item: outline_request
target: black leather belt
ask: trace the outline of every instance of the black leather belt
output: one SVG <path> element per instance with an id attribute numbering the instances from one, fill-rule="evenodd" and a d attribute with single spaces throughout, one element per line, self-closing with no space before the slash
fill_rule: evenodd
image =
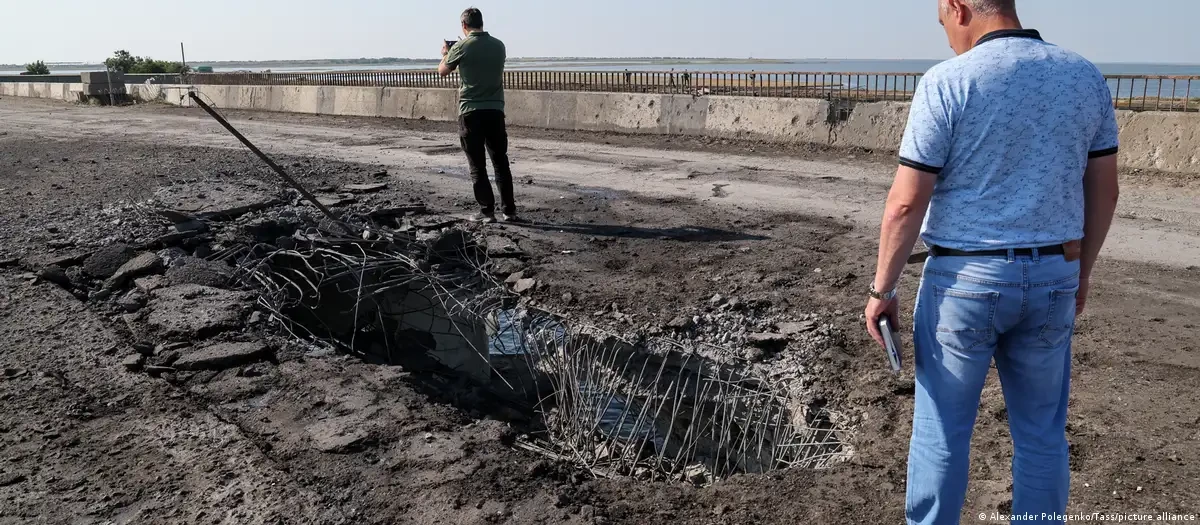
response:
<path id="1" fill-rule="evenodd" d="M 980 251 L 965 251 L 950 249 L 938 246 L 930 246 L 930 254 L 935 257 L 1008 257 L 1010 250 L 1004 249 Z M 1037 248 L 1021 248 L 1012 250 L 1014 256 L 1021 256 L 1032 257 L 1035 249 L 1036 249 L 1039 255 L 1044 255 L 1048 256 L 1057 255 L 1065 255 L 1064 245 L 1055 245 Z"/>

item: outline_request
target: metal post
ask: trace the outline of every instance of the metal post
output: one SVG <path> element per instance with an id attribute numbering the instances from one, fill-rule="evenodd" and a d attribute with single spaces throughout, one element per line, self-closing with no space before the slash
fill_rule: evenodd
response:
<path id="1" fill-rule="evenodd" d="M 111 73 L 112 71 L 106 67 L 106 73 L 108 90 L 108 96 L 110 100 L 110 106 L 115 106 L 115 102 L 113 94 L 113 86 Z"/>
<path id="2" fill-rule="evenodd" d="M 211 116 L 244 145 L 276 172 L 283 181 L 296 190 L 307 200 L 315 206 L 328 218 L 343 229 L 345 233 L 353 235 L 349 226 L 339 219 L 324 205 L 302 185 L 287 174 L 283 169 L 239 132 L 225 119 L 206 103 L 193 91 L 189 93 L 190 98 Z"/>

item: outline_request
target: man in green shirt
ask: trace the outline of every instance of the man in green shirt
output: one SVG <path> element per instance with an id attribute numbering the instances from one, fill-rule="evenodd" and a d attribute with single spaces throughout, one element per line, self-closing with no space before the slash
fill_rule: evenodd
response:
<path id="1" fill-rule="evenodd" d="M 438 72 L 444 77 L 458 71 L 461 78 L 459 100 L 460 143 L 467 156 L 476 199 L 481 209 L 474 219 L 488 224 L 495 221 L 495 198 L 488 178 L 486 164 L 487 154 L 491 156 L 501 199 L 502 219 L 508 222 L 521 222 L 517 217 L 512 177 L 507 152 L 507 138 L 504 109 L 503 74 L 506 51 L 504 43 L 483 31 L 483 14 L 477 8 L 468 8 L 460 17 L 465 38 L 452 46 L 448 42 L 442 49 L 443 59 Z"/>

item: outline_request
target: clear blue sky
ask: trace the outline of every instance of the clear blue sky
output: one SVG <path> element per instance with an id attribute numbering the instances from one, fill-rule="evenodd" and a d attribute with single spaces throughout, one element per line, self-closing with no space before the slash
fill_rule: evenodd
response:
<path id="1" fill-rule="evenodd" d="M 0 63 L 83 61 L 100 61 L 117 48 L 162 59 L 178 59 L 180 41 L 187 44 L 189 61 L 383 57 L 431 58 L 437 55 L 442 39 L 457 37 L 457 16 L 468 3 L 443 0 L 207 0 L 199 2 L 124 2 L 117 4 L 85 0 L 3 0 Z M 474 4 L 484 11 L 488 29 L 507 42 L 510 56 L 661 56 L 754 58 L 946 58 L 951 55 L 937 22 L 935 0 L 479 0 Z M 1017 0 L 1026 26 L 1040 29 L 1048 40 L 1071 48 L 1098 62 L 1200 63 L 1200 0 Z"/>

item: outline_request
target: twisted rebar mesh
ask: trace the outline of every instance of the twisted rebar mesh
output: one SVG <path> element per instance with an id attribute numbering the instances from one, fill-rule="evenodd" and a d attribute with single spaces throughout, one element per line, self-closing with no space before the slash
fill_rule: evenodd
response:
<path id="1" fill-rule="evenodd" d="M 749 374 L 743 365 L 717 363 L 675 341 L 658 338 L 633 344 L 594 327 L 571 326 L 548 312 L 511 308 L 515 298 L 486 271 L 488 262 L 483 250 L 464 235 L 461 239 L 424 245 L 407 236 L 387 234 L 374 241 L 310 233 L 296 236 L 300 247 L 255 257 L 256 249 L 245 249 L 240 266 L 244 281 L 261 290 L 259 303 L 281 321 L 294 336 L 319 340 L 348 352 L 363 353 L 359 337 L 383 342 L 388 356 L 414 353 L 411 341 L 394 333 L 400 326 L 395 321 L 421 314 L 451 322 L 416 328 L 437 335 L 456 335 L 468 340 L 483 325 L 490 334 L 489 343 L 471 346 L 509 393 L 528 400 L 546 430 L 524 446 L 532 450 L 574 462 L 600 475 L 629 475 L 645 478 L 709 481 L 740 473 L 760 473 L 787 467 L 823 468 L 845 456 L 836 431 L 823 414 L 796 414 L 785 396 L 766 379 Z M 414 293 L 425 301 L 408 300 Z"/>

